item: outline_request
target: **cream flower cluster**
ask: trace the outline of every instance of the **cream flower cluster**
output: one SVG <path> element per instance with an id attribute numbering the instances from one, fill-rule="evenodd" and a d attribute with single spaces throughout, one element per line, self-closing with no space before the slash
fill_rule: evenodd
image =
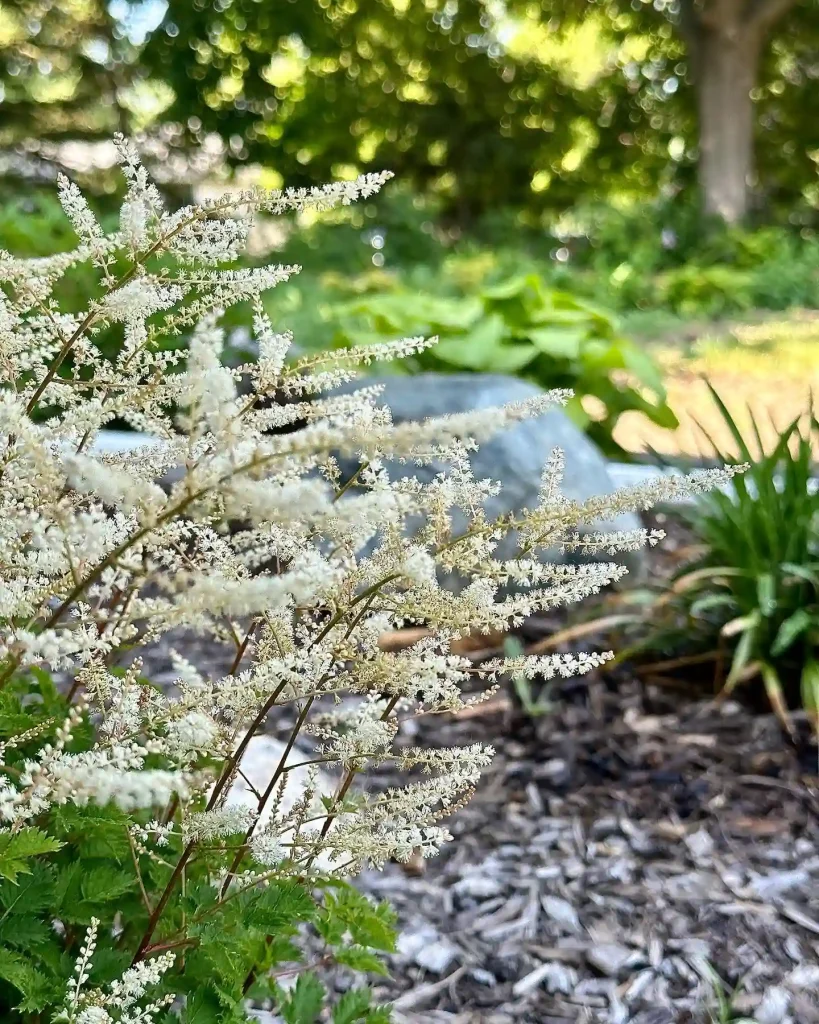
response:
<path id="1" fill-rule="evenodd" d="M 76 963 L 73 977 L 68 981 L 66 1004 L 53 1020 L 61 1024 L 152 1024 L 174 999 L 173 995 L 145 1002 L 150 989 L 157 984 L 173 965 L 175 958 L 173 953 L 162 954 L 132 966 L 110 985 L 108 991 L 86 989 L 96 948 L 99 929 L 99 919 L 92 918 Z"/>
<path id="2" fill-rule="evenodd" d="M 60 178 L 58 194 L 79 241 L 74 250 L 36 261 L 0 252 L 0 687 L 37 665 L 68 677 L 75 706 L 66 722 L 50 724 L 22 774 L 0 773 L 0 827 L 17 827 L 55 802 L 114 802 L 124 809 L 157 808 L 157 818 L 132 836 L 167 847 L 171 834 L 192 846 L 230 841 L 237 860 L 221 884 L 239 886 L 272 870 L 303 875 L 317 865 L 344 873 L 418 850 L 429 855 L 450 837 L 439 821 L 468 798 L 492 752 L 478 745 L 452 751 L 393 751 L 401 719 L 431 711 L 455 712 L 489 694 L 504 674 L 562 676 L 591 671 L 606 654 L 503 660 L 478 668 L 451 648 L 467 632 L 507 629 L 537 611 L 577 602 L 622 576 L 624 568 L 614 561 L 570 566 L 543 563 L 544 550 L 584 547 L 613 554 L 659 539 L 653 532 L 588 536 L 593 523 L 724 482 L 726 473 L 709 471 L 579 502 L 561 496 L 563 456 L 555 452 L 546 467 L 538 507 L 492 522 L 484 509 L 497 484 L 473 478 L 468 454 L 496 431 L 567 401 L 568 392 L 556 391 L 526 402 L 418 423 L 394 424 L 372 387 L 338 397 L 327 390 L 354 377 L 356 364 L 419 352 L 435 339 L 413 338 L 288 361 L 289 333 L 271 324 L 263 295 L 298 272 L 298 266 L 235 267 L 255 216 L 342 205 L 375 193 L 389 175 L 370 175 L 323 188 L 272 192 L 249 190 L 169 212 L 127 140 L 116 139 L 127 188 L 117 230 L 107 234 L 74 184 Z M 250 742 L 272 713 L 294 724 L 288 754 L 301 732 L 317 736 L 316 761 L 339 774 L 334 796 L 321 795 L 309 765 L 307 787 L 292 793 L 293 758 L 273 764 L 249 811 L 225 806 Z M 172 657 L 177 686 L 165 693 L 143 678 L 138 662 L 123 674 L 127 653 L 186 629 L 225 647 L 228 672 Z M 259 359 L 237 368 L 224 365 L 223 313 L 239 302 L 249 304 Z M 84 310 L 64 313 L 53 296 L 64 276 L 80 264 L 97 268 L 101 296 Z M 362 796 L 353 779 L 371 764 L 396 759 L 412 776 L 403 789 Z M 157 439 L 124 454 L 100 454 L 94 445 L 101 428 L 121 420 Z M 83 1024 L 106 1024 L 109 1010 L 148 984 L 143 975 L 126 978 L 107 1003 L 75 1005 L 68 1019 Z M 428 483 L 387 477 L 385 460 L 450 466 Z M 425 637 L 401 652 L 381 649 L 380 636 L 403 625 L 426 626 Z M 88 712 L 98 724 L 95 747 L 72 753 L 71 731 Z M 458 573 L 468 584 L 456 595 L 439 587 L 437 570 Z M 363 464 L 355 482 L 340 477 L 341 456 Z M 515 557 L 499 556 L 499 543 L 511 533 L 520 543 Z"/>

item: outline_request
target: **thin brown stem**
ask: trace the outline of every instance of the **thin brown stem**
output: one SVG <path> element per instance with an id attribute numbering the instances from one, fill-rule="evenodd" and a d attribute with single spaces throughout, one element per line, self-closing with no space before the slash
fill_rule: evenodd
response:
<path id="1" fill-rule="evenodd" d="M 312 694 L 306 701 L 299 715 L 277 766 L 264 792 L 258 799 L 257 813 L 260 814 L 266 805 L 277 783 L 286 769 L 286 761 L 291 752 L 302 727 L 316 698 L 316 694 Z M 243 844 L 238 851 L 222 885 L 220 896 L 224 896 L 237 869 L 243 859 L 247 843 L 253 831 L 253 825 L 246 832 Z"/>
<path id="2" fill-rule="evenodd" d="M 178 882 L 193 851 L 195 844 L 191 842 L 185 847 L 159 900 L 150 916 L 144 933 L 132 961 L 132 966 L 144 959 L 161 916 Z"/>

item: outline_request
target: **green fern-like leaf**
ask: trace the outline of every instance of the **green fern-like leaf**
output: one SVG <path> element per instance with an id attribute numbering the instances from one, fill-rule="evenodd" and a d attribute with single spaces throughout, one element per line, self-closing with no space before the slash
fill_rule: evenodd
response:
<path id="1" fill-rule="evenodd" d="M 38 828 L 26 827 L 14 833 L 10 829 L 0 832 L 0 876 L 14 882 L 20 873 L 30 873 L 31 869 L 27 862 L 33 858 L 42 855 L 59 851 L 63 844 Z"/>

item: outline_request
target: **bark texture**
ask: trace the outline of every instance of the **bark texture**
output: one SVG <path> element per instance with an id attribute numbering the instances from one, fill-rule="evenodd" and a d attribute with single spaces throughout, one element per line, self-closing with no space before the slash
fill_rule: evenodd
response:
<path id="1" fill-rule="evenodd" d="M 699 117 L 699 177 L 705 212 L 720 217 L 728 223 L 741 222 L 748 212 L 754 176 L 754 146 L 755 112 L 752 92 L 757 82 L 761 55 L 769 29 L 797 0 L 683 0 L 682 27 L 688 43 L 697 90 Z"/>

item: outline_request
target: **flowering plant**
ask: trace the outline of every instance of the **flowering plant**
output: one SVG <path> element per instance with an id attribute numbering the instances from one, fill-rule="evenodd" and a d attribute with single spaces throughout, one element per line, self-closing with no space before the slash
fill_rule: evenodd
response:
<path id="1" fill-rule="evenodd" d="M 79 239 L 75 249 L 42 260 L 0 256 L 0 996 L 4 1021 L 147 1024 L 153 1021 L 247 1021 L 247 999 L 266 1000 L 291 1024 L 322 1017 L 326 991 L 309 967 L 333 961 L 364 972 L 382 969 L 374 951 L 392 948 L 390 912 L 359 895 L 344 879 L 362 867 L 434 852 L 450 836 L 440 820 L 467 799 L 492 752 L 489 748 L 393 750 L 401 720 L 415 714 L 456 711 L 490 693 L 502 674 L 575 674 L 600 665 L 606 655 L 500 659 L 479 668 L 450 652 L 451 641 L 469 631 L 508 627 L 533 610 L 578 600 L 623 574 L 619 564 L 555 565 L 537 555 L 559 545 L 616 551 L 654 538 L 641 534 L 579 537 L 577 527 L 719 479 L 713 472 L 575 504 L 559 495 L 561 459 L 555 452 L 544 475 L 540 506 L 492 523 L 482 508 L 494 485 L 471 476 L 468 452 L 481 437 L 568 397 L 556 392 L 524 405 L 395 426 L 371 389 L 335 396 L 327 391 L 354 376 L 354 363 L 418 351 L 430 342 L 416 339 L 285 362 L 290 338 L 274 329 L 262 307 L 261 294 L 296 273 L 297 267 L 229 268 L 242 251 L 254 214 L 343 204 L 374 192 L 387 176 L 372 175 L 315 190 L 245 191 L 168 213 L 128 142 L 116 143 L 128 187 L 116 233 L 104 233 L 76 186 L 61 178 L 60 199 Z M 145 678 L 139 657 L 188 630 L 229 651 L 229 667 L 208 671 L 171 652 L 177 685 L 165 692 Z M 250 746 L 273 711 L 292 728 L 284 755 L 244 807 L 231 799 Z M 222 311 L 240 301 L 252 304 L 258 360 L 231 370 L 220 363 Z M 103 296 L 76 314 L 61 311 L 52 294 L 62 275 L 81 262 L 97 268 Z M 403 788 L 362 794 L 352 783 L 367 766 L 392 759 L 412 776 Z M 156 439 L 127 453 L 105 454 L 95 444 L 101 429 L 117 419 Z M 390 482 L 382 462 L 387 457 L 419 462 L 444 459 L 452 468 L 425 486 L 410 478 Z M 352 988 L 334 1005 L 334 1023 L 386 1020 L 364 987 Z M 407 622 L 429 625 L 431 634 L 403 652 L 381 650 L 382 632 Z M 294 744 L 302 733 L 316 737 L 306 785 L 289 795 Z M 362 460 L 357 490 L 339 476 L 338 453 Z M 321 795 L 315 782 L 318 762 L 338 769 L 335 793 Z M 113 358 L 102 354 L 94 339 L 115 326 L 122 340 Z M 438 568 L 471 580 L 458 595 L 438 587 Z M 497 557 L 497 542 L 511 530 L 518 537 L 518 555 Z M 451 513 L 457 506 L 468 516 L 468 531 L 454 536 Z M 161 343 L 178 334 L 189 338 L 185 352 Z M 476 676 L 485 681 L 482 694 L 463 693 Z"/>

